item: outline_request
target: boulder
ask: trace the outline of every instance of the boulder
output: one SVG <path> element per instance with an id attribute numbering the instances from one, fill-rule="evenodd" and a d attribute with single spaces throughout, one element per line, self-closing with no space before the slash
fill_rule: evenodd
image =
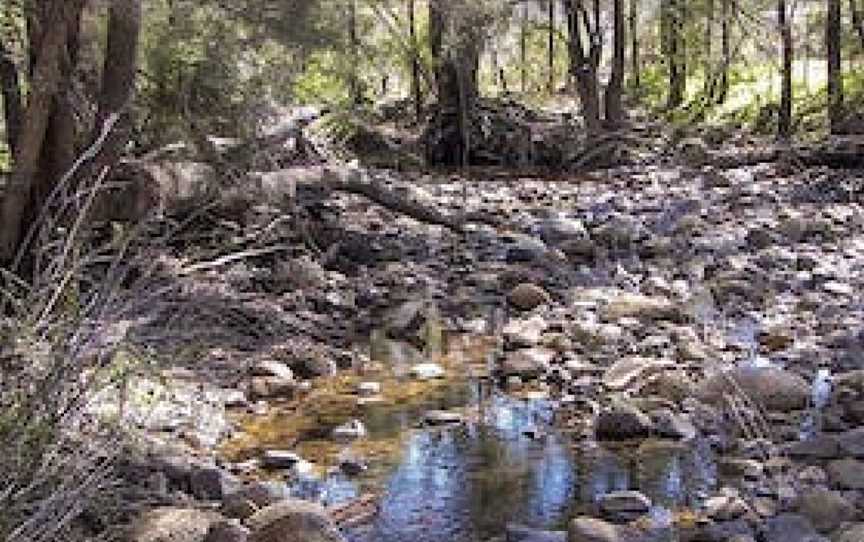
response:
<path id="1" fill-rule="evenodd" d="M 612 441 L 645 438 L 651 435 L 654 429 L 653 424 L 649 416 L 631 404 L 619 404 L 604 409 L 599 413 L 595 422 L 595 435 L 598 440 L 608 440 Z"/>
<path id="2" fill-rule="evenodd" d="M 267 450 L 262 454 L 261 461 L 261 466 L 266 469 L 292 469 L 298 462 L 302 461 L 302 458 L 294 452 L 286 450 Z"/>
<path id="3" fill-rule="evenodd" d="M 864 490 L 864 462 L 850 458 L 831 461 L 827 466 L 827 475 L 832 487 L 849 490 Z"/>
<path id="4" fill-rule="evenodd" d="M 840 530 L 832 536 L 831 542 L 861 542 L 864 538 L 864 523 L 855 523 L 857 524 L 850 525 Z"/>
<path id="5" fill-rule="evenodd" d="M 843 453 L 856 458 L 864 458 L 864 427 L 860 427 L 840 434 L 838 439 L 840 447 Z"/>
<path id="6" fill-rule="evenodd" d="M 231 486 L 239 484 L 239 481 L 232 475 L 215 466 L 207 465 L 193 467 L 190 474 L 190 490 L 197 500 L 221 500 L 224 494 L 228 492 Z"/>
<path id="7" fill-rule="evenodd" d="M 786 411 L 806 408 L 810 397 L 810 386 L 803 378 L 789 371 L 774 367 L 738 367 L 730 371 L 712 374 L 697 388 L 697 395 L 701 400 L 713 404 L 723 404 L 726 394 L 738 395 L 740 391 L 770 411 Z"/>
<path id="8" fill-rule="evenodd" d="M 786 448 L 786 453 L 791 457 L 796 459 L 811 460 L 828 460 L 840 457 L 841 451 L 839 439 L 835 435 L 823 434 L 818 434 L 804 440 L 793 443 Z"/>
<path id="9" fill-rule="evenodd" d="M 585 516 L 575 518 L 571 521 L 568 527 L 567 542 L 627 542 L 621 527 L 611 523 L 598 519 Z"/>
<path id="10" fill-rule="evenodd" d="M 223 519 L 217 512 L 189 508 L 169 507 L 163 507 L 148 511 L 143 514 L 134 521 L 129 529 L 129 536 L 125 538 L 131 542 L 202 542 L 213 524 Z"/>
<path id="11" fill-rule="evenodd" d="M 345 542 L 323 507 L 314 503 L 293 499 L 288 499 L 266 507 L 260 510 L 247 520 L 247 525 L 252 532 L 248 542 Z"/>
<path id="12" fill-rule="evenodd" d="M 855 507 L 846 500 L 843 496 L 836 492 L 824 489 L 815 489 L 804 492 L 799 498 L 797 504 L 797 512 L 807 518 L 816 530 L 821 533 L 830 533 L 843 523 L 852 520 L 856 514 Z"/>
<path id="13" fill-rule="evenodd" d="M 822 542 L 822 538 L 807 518 L 798 514 L 785 513 L 769 519 L 765 523 L 762 528 L 762 535 L 761 539 L 765 542 Z"/>
<path id="14" fill-rule="evenodd" d="M 541 305 L 549 303 L 551 300 L 549 293 L 543 288 L 535 284 L 529 283 L 520 283 L 511 290 L 507 297 L 509 304 L 519 310 L 528 311 L 533 309 Z"/>
<path id="15" fill-rule="evenodd" d="M 332 436 L 337 442 L 350 442 L 365 437 L 367 433 L 366 427 L 361 420 L 353 419 L 333 429 Z"/>
<path id="16" fill-rule="evenodd" d="M 250 530 L 233 521 L 223 520 L 211 525 L 203 542 L 247 542 L 249 537 Z"/>

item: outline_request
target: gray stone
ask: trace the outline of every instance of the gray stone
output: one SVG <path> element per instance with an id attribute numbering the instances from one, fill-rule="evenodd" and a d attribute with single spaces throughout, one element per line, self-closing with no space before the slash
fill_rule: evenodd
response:
<path id="1" fill-rule="evenodd" d="M 250 532 L 248 529 L 237 523 L 232 521 L 223 520 L 212 524 L 209 529 L 203 542 L 247 542 Z"/>
<path id="2" fill-rule="evenodd" d="M 789 371 L 773 367 L 738 367 L 730 371 L 712 375 L 698 387 L 697 396 L 702 400 L 712 404 L 721 404 L 728 394 L 744 393 L 751 399 L 761 404 L 769 411 L 786 411 L 805 408 L 810 398 L 810 385 L 801 377 Z"/>
<path id="3" fill-rule="evenodd" d="M 434 363 L 421 363 L 412 366 L 409 371 L 409 374 L 414 378 L 418 380 L 429 380 L 443 378 L 446 373 L 444 369 L 441 365 Z"/>
<path id="4" fill-rule="evenodd" d="M 367 435 L 367 431 L 362 421 L 355 419 L 347 422 L 333 429 L 332 436 L 337 442 L 348 442 L 362 438 Z"/>
<path id="5" fill-rule="evenodd" d="M 463 418 L 461 414 L 453 411 L 437 410 L 430 410 L 425 413 L 424 418 L 427 424 L 434 425 L 457 424 L 462 422 Z"/>
<path id="6" fill-rule="evenodd" d="M 509 304 L 517 309 L 524 311 L 529 311 L 539 306 L 550 302 L 551 298 L 548 292 L 538 285 L 530 283 L 520 283 L 511 290 L 507 297 Z"/>
<path id="7" fill-rule="evenodd" d="M 787 454 L 792 458 L 808 460 L 825 460 L 838 458 L 841 454 L 841 450 L 839 441 L 837 437 L 833 435 L 823 434 L 817 434 L 805 440 L 792 443 L 786 450 Z"/>
<path id="8" fill-rule="evenodd" d="M 697 435 L 697 430 L 688 415 L 675 413 L 668 409 L 660 409 L 651 412 L 649 415 L 653 423 L 655 432 L 659 437 L 665 438 L 685 440 L 693 440 Z"/>
<path id="9" fill-rule="evenodd" d="M 539 347 L 516 350 L 515 352 L 508 353 L 501 366 L 501 371 L 504 376 L 518 376 L 523 379 L 535 378 L 546 372 L 555 356 L 555 351 L 550 349 Z"/>
<path id="10" fill-rule="evenodd" d="M 839 493 L 823 489 L 813 489 L 802 494 L 798 499 L 797 506 L 798 513 L 809 519 L 814 528 L 821 533 L 828 533 L 834 530 L 844 522 L 849 521 L 855 517 L 855 508 Z"/>
<path id="11" fill-rule="evenodd" d="M 642 493 L 635 491 L 616 491 L 602 496 L 599 500 L 599 507 L 604 517 L 613 521 L 620 522 L 629 522 L 647 513 L 650 509 L 652 504 L 650 499 Z"/>
<path id="12" fill-rule="evenodd" d="M 521 525 L 511 524 L 507 524 L 506 529 L 505 542 L 567 542 L 567 531 L 550 531 L 535 529 Z"/>
<path id="13" fill-rule="evenodd" d="M 645 438 L 651 435 L 654 429 L 651 419 L 643 412 L 631 404 L 619 404 L 604 409 L 598 414 L 595 425 L 595 432 L 597 440 L 623 440 Z"/>
<path id="14" fill-rule="evenodd" d="M 221 516 L 215 512 L 188 508 L 164 507 L 147 511 L 133 521 L 125 538 L 131 542 L 201 542 L 207 534 L 211 525 L 221 520 Z"/>
<path id="15" fill-rule="evenodd" d="M 672 368 L 676 365 L 672 360 L 643 357 L 629 357 L 618 360 L 603 374 L 603 384 L 611 390 L 618 391 L 624 390 L 634 384 L 643 384 L 645 380 L 654 375 Z"/>
<path id="16" fill-rule="evenodd" d="M 573 519 L 568 526 L 567 542 L 626 542 L 621 527 L 599 519 L 584 516 Z"/>
<path id="17" fill-rule="evenodd" d="M 508 346 L 517 348 L 522 347 L 533 347 L 539 345 L 541 341 L 543 332 L 548 328 L 548 323 L 540 315 L 536 315 L 528 319 L 514 319 L 508 322 L 502 332 Z"/>
<path id="18" fill-rule="evenodd" d="M 834 534 L 831 539 L 831 542 L 859 542 L 864 541 L 864 523 L 857 523 L 843 528 Z"/>
<path id="19" fill-rule="evenodd" d="M 267 450 L 262 454 L 261 461 L 261 466 L 266 469 L 289 469 L 293 468 L 295 464 L 302 460 L 300 456 L 294 452 L 286 450 Z"/>
<path id="20" fill-rule="evenodd" d="M 843 453 L 859 459 L 864 458 L 864 427 L 859 427 L 839 435 L 839 441 L 840 447 Z"/>
<path id="21" fill-rule="evenodd" d="M 827 465 L 827 471 L 828 479 L 833 487 L 852 490 L 864 490 L 864 462 L 854 459 L 849 458 L 832 461 Z"/>
<path id="22" fill-rule="evenodd" d="M 232 484 L 236 486 L 239 482 L 233 476 L 219 468 L 214 466 L 196 466 L 192 468 L 190 475 L 190 489 L 195 498 L 201 500 L 221 500 L 223 496 L 230 488 Z"/>
<path id="23" fill-rule="evenodd" d="M 762 531 L 764 542 L 816 542 L 822 540 L 813 526 L 807 518 L 796 514 L 786 513 L 767 520 L 763 526 Z"/>
<path id="24" fill-rule="evenodd" d="M 752 540 L 754 533 L 748 522 L 742 519 L 731 521 L 724 521 L 710 524 L 700 528 L 695 539 L 701 542 L 729 542 L 736 539 L 746 540 L 749 536 Z"/>
<path id="25" fill-rule="evenodd" d="M 344 539 L 338 531 L 323 507 L 314 503 L 293 499 L 288 499 L 261 509 L 248 519 L 247 525 L 252 532 L 248 542 L 344 542 Z"/>

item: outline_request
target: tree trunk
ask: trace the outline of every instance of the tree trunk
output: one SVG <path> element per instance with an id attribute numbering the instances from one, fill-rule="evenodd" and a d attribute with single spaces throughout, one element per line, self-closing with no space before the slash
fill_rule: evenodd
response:
<path id="1" fill-rule="evenodd" d="M 23 108 L 20 77 L 18 69 L 12 58 L 11 53 L 0 40 L 0 93 L 4 105 L 5 135 L 13 160 L 16 154 L 16 143 L 20 132 L 23 115 Z"/>
<path id="2" fill-rule="evenodd" d="M 713 56 L 713 40 L 714 18 L 715 6 L 714 0 L 706 0 L 706 22 L 705 43 L 704 84 L 704 94 L 709 102 L 713 97 L 715 84 Z"/>
<path id="3" fill-rule="evenodd" d="M 4 198 L 2 214 L 0 220 L 0 261 L 10 263 L 17 253 L 26 227 L 25 218 L 39 170 L 47 130 L 53 112 L 55 96 L 62 85 L 62 64 L 69 33 L 67 10 L 63 0 L 58 0 L 42 7 L 45 18 L 42 22 L 44 27 L 52 30 L 41 34 L 41 39 L 30 41 L 38 46 L 32 51 L 33 65 L 28 103 L 16 144 L 17 156 Z"/>
<path id="4" fill-rule="evenodd" d="M 849 0 L 849 6 L 852 18 L 852 23 L 854 28 L 858 35 L 860 43 L 861 50 L 864 51 L 864 9 L 862 9 L 861 0 Z"/>
<path id="5" fill-rule="evenodd" d="M 730 24 L 729 18 L 730 16 L 730 7 L 731 0 L 721 0 L 721 33 L 722 63 L 720 75 L 719 88 L 717 99 L 717 103 L 721 104 L 725 102 L 727 98 L 729 89 L 729 71 L 731 64 L 731 47 Z"/>
<path id="6" fill-rule="evenodd" d="M 623 120 L 622 98 L 625 64 L 625 45 L 626 41 L 625 30 L 624 0 L 613 0 L 613 30 L 614 49 L 612 69 L 605 96 L 605 110 L 607 126 L 613 129 L 619 127 Z"/>
<path id="7" fill-rule="evenodd" d="M 629 27 L 631 42 L 631 76 L 634 87 L 638 89 L 641 85 L 640 63 L 639 56 L 639 41 L 637 29 L 638 21 L 638 0 L 630 0 Z"/>
<path id="8" fill-rule="evenodd" d="M 555 9 L 555 4 L 554 0 L 549 0 L 548 7 L 548 57 L 547 61 L 548 79 L 547 83 L 548 91 L 550 94 L 554 92 L 554 50 L 555 16 L 554 7 Z"/>
<path id="9" fill-rule="evenodd" d="M 357 9 L 356 0 L 349 0 L 348 5 L 348 16 L 349 44 L 352 63 L 349 86 L 350 98 L 353 105 L 357 106 L 361 105 L 363 99 L 359 74 L 359 42 L 357 30 Z"/>
<path id="10" fill-rule="evenodd" d="M 686 89 L 686 67 L 683 30 L 683 18 L 684 14 L 681 4 L 682 0 L 666 0 L 665 28 L 668 33 L 666 40 L 668 49 L 667 56 L 669 84 L 669 92 L 667 102 L 668 109 L 674 109 L 680 106 L 684 101 Z"/>
<path id="11" fill-rule="evenodd" d="M 571 76 L 575 79 L 576 89 L 580 99 L 583 119 L 587 130 L 592 133 L 598 133 L 602 130 L 598 76 L 601 43 L 584 6 L 583 0 L 568 0 L 566 4 L 568 27 L 568 48 Z"/>
<path id="12" fill-rule="evenodd" d="M 422 116 L 422 95 L 420 75 L 419 49 L 416 32 L 415 9 L 415 0 L 408 0 L 408 17 L 409 35 L 411 51 L 411 93 L 413 98 L 415 114 L 415 120 L 419 123 Z"/>
<path id="13" fill-rule="evenodd" d="M 527 91 L 527 17 L 528 9 L 527 4 L 523 6 L 521 15 L 520 40 L 520 62 L 521 90 L 523 94 Z"/>
<path id="14" fill-rule="evenodd" d="M 843 119 L 843 104 L 844 100 L 842 83 L 841 50 L 841 9 L 840 0 L 827 0 L 826 28 L 825 33 L 828 73 L 827 77 L 828 91 L 828 113 L 831 132 L 835 133 L 839 132 Z"/>
<path id="15" fill-rule="evenodd" d="M 792 76 L 793 54 L 792 31 L 787 8 L 786 0 L 778 0 L 778 21 L 780 28 L 782 44 L 782 83 L 780 108 L 778 118 L 778 135 L 781 140 L 787 140 L 791 137 L 792 125 Z"/>
<path id="16" fill-rule="evenodd" d="M 429 26 L 429 33 L 428 37 L 434 73 L 436 80 L 436 86 L 441 84 L 437 81 L 441 78 L 442 62 L 442 54 L 444 31 L 445 27 L 444 22 L 444 0 L 428 0 Z"/>

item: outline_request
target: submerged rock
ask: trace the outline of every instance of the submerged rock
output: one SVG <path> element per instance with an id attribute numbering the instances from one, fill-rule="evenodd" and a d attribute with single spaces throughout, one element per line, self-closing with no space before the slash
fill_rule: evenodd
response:
<path id="1" fill-rule="evenodd" d="M 654 426 L 649 416 L 631 404 L 619 404 L 604 409 L 598 414 L 595 424 L 595 435 L 598 440 L 625 440 L 641 438 L 646 438 L 652 434 Z"/>

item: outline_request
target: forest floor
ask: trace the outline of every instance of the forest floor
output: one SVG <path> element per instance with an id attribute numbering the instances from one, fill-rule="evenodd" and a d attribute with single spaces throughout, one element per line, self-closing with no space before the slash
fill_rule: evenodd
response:
<path id="1" fill-rule="evenodd" d="M 151 329 L 176 316 L 186 342 L 167 341 L 156 366 L 130 380 L 125 420 L 144 431 L 138 450 L 123 466 L 138 479 L 128 493 L 154 510 L 132 521 L 130 540 L 157 541 L 159 532 L 186 529 L 183 540 L 201 540 L 211 526 L 235 517 L 237 532 L 262 530 L 260 522 L 245 520 L 260 507 L 293 494 L 321 501 L 351 540 L 562 540 L 570 519 L 570 540 L 734 540 L 856 542 L 864 539 L 864 197 L 861 171 L 769 163 L 719 169 L 672 157 L 664 161 L 554 177 L 374 171 L 374 177 L 393 192 L 447 214 L 478 210 L 497 218 L 497 226 L 471 225 L 460 232 L 419 222 L 354 195 L 335 193 L 285 239 L 283 250 L 232 258 L 192 273 L 195 283 Z M 241 219 L 247 224 L 271 224 L 278 212 L 252 207 Z M 186 252 L 162 254 L 165 274 L 194 256 Z M 118 390 L 105 390 L 99 408 L 115 409 Z M 440 441 L 481 443 L 455 454 Z M 492 443 L 477 435 L 485 426 L 501 437 Z"/>

